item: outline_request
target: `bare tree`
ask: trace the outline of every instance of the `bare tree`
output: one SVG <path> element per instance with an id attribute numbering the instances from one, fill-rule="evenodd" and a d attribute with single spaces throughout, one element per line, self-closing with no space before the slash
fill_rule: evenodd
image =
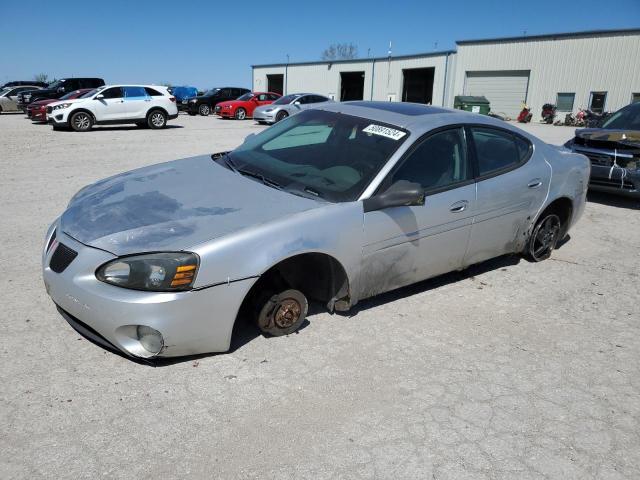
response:
<path id="1" fill-rule="evenodd" d="M 46 82 L 48 81 L 48 75 L 45 73 L 39 73 L 34 75 L 34 81 L 47 83 Z"/>
<path id="2" fill-rule="evenodd" d="M 358 57 L 358 50 L 357 46 L 352 43 L 334 43 L 322 52 L 321 58 L 326 61 L 337 60 L 343 60 L 354 59 Z"/>

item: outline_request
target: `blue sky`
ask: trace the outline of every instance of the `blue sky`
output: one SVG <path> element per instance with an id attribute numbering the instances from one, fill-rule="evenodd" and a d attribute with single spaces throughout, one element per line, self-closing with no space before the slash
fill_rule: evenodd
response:
<path id="1" fill-rule="evenodd" d="M 520 35 L 525 31 L 528 35 L 597 29 L 640 28 L 640 0 L 583 0 L 579 1 L 519 0 L 396 1 L 392 2 L 332 0 L 312 1 L 173 1 L 149 0 L 69 1 L 32 0 L 3 2 L 0 13 L 0 43 L 2 51 L 0 83 L 15 79 L 31 79 L 35 73 L 45 72 L 51 77 L 78 76 L 101 76 L 108 82 L 191 84 L 201 88 L 226 85 L 251 86 L 251 64 L 284 62 L 288 53 L 291 62 L 319 59 L 322 51 L 332 42 L 352 42 L 358 46 L 360 57 L 386 55 L 389 41 L 393 41 L 393 53 L 397 55 L 455 48 L 455 40 Z M 28 12 L 24 22 L 21 18 L 24 11 Z"/>

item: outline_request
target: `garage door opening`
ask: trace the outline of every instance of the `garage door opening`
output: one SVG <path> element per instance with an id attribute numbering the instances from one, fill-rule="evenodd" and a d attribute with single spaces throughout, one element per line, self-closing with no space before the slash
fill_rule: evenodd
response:
<path id="1" fill-rule="evenodd" d="M 275 93 L 282 95 L 283 91 L 284 75 L 282 74 L 271 74 L 267 76 L 267 91 Z"/>
<path id="2" fill-rule="evenodd" d="M 359 71 L 357 72 L 341 72 L 341 90 L 340 101 L 359 100 L 363 100 L 364 90 L 364 83 L 365 71 Z"/>
<path id="3" fill-rule="evenodd" d="M 404 76 L 402 102 L 411 102 L 427 104 L 431 104 L 433 95 L 433 87 L 435 68 L 431 67 L 429 68 L 403 69 L 403 76 Z"/>

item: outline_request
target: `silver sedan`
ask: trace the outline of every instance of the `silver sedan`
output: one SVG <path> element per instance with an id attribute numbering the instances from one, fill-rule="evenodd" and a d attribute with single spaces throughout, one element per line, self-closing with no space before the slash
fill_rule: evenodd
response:
<path id="1" fill-rule="evenodd" d="M 11 87 L 7 87 L 0 91 L 0 113 L 5 112 L 14 112 L 19 111 L 17 103 L 18 98 L 18 94 L 24 91 L 38 90 L 43 87 L 38 86 L 20 85 L 22 86 Z"/>
<path id="2" fill-rule="evenodd" d="M 326 103 L 334 102 L 329 98 L 322 95 L 311 93 L 297 93 L 283 96 L 271 104 L 258 107 L 254 110 L 253 119 L 262 124 L 273 124 L 287 117 L 306 109 L 320 106 Z"/>
<path id="3" fill-rule="evenodd" d="M 365 298 L 506 254 L 520 253 L 537 262 L 546 259 L 583 213 L 589 176 L 588 158 L 546 143 L 506 123 L 476 114 L 406 103 L 352 102 L 305 110 L 256 135 L 250 136 L 234 151 L 173 161 L 124 173 L 83 188 L 71 200 L 66 210 L 48 229 L 42 254 L 43 277 L 48 293 L 70 324 L 93 340 L 137 358 L 167 357 L 228 350 L 237 319 L 251 318 L 265 335 L 286 335 L 298 329 L 306 317 L 310 300 L 325 305 L 329 311 L 346 311 Z"/>

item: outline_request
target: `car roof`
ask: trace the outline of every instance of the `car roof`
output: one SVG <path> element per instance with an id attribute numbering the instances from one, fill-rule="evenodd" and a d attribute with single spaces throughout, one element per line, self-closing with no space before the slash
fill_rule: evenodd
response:
<path id="1" fill-rule="evenodd" d="M 441 126 L 459 124 L 484 124 L 522 133 L 523 132 L 504 121 L 487 116 L 455 109 L 436 107 L 420 104 L 401 102 L 359 101 L 341 102 L 324 103 L 313 108 L 319 110 L 336 112 L 368 119 L 397 126 L 415 133 L 420 134 Z"/>

